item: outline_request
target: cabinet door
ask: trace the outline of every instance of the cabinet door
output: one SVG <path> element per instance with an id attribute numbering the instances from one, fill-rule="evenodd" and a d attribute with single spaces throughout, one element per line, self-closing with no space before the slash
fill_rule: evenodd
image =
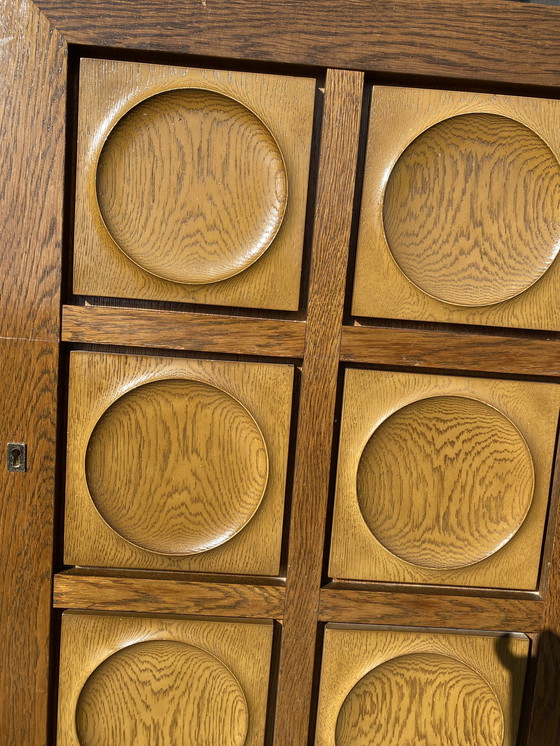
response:
<path id="1" fill-rule="evenodd" d="M 373 83 L 451 91 L 456 102 L 481 92 L 496 101 L 476 116 L 497 117 L 498 95 L 532 96 L 544 112 L 557 108 L 559 10 L 488 0 L 421 8 L 411 0 L 343 4 L 227 1 L 106 3 L 16 0 L 1 7 L 7 76 L 2 112 L 3 230 L 1 316 L 2 447 L 6 449 L 0 487 L 2 594 L 0 727 L 6 745 L 70 743 L 131 731 L 116 730 L 95 731 L 95 718 L 111 710 L 102 678 L 117 684 L 140 660 L 141 678 L 125 685 L 159 697 L 152 684 L 161 675 L 182 680 L 164 656 L 221 672 L 218 678 L 231 695 L 232 742 L 285 746 L 361 742 L 359 717 L 376 695 L 384 701 L 403 682 L 441 704 L 440 686 L 452 688 L 457 706 L 430 735 L 463 745 L 476 700 L 497 745 L 554 746 L 560 736 L 560 651 L 558 488 L 553 476 L 559 349 L 554 286 L 538 293 L 548 268 L 522 273 L 519 297 L 529 290 L 539 302 L 508 314 L 509 289 L 497 286 L 502 311 L 487 311 L 485 294 L 474 312 L 452 306 L 436 313 L 431 285 L 423 316 L 396 308 L 382 280 L 370 305 L 367 286 L 353 299 L 353 281 L 360 271 L 360 199 L 369 194 L 365 160 Z M 363 520 L 349 502 L 345 509 L 337 470 L 353 481 L 352 460 L 371 446 L 360 473 L 366 495 L 378 453 L 366 435 L 375 417 L 388 417 L 384 455 L 395 430 L 415 428 L 424 415 L 413 402 L 441 399 L 438 417 L 451 418 L 453 406 L 513 444 L 519 500 L 504 512 L 489 507 L 484 521 L 464 510 L 470 532 L 457 553 L 446 542 L 437 567 L 368 502 L 366 528 L 355 543 L 351 521 Z M 137 407 L 132 394 L 161 382 L 169 418 L 176 419 L 176 385 L 196 368 L 198 398 L 216 396 L 255 443 L 248 471 L 261 477 L 245 521 L 224 520 L 231 536 L 205 554 L 198 544 L 170 546 L 167 519 L 155 541 L 146 498 L 133 526 L 126 503 L 119 517 L 88 504 L 88 477 L 98 498 L 127 484 L 107 477 L 122 453 L 122 428 L 147 429 L 165 461 L 167 428 L 151 427 L 163 400 L 150 394 Z M 137 239 L 138 226 L 149 231 L 159 197 L 168 206 L 178 177 L 152 179 L 154 152 L 166 150 L 179 177 L 201 147 L 170 135 L 171 124 L 201 109 L 215 113 L 219 166 L 214 191 L 198 192 L 202 230 L 226 253 L 240 236 L 248 249 L 215 266 L 187 230 L 181 239 L 192 252 L 188 272 L 176 256 L 162 265 L 157 243 Z M 94 140 L 100 129 L 79 130 L 82 114 L 106 128 L 105 148 Z M 428 736 L 411 719 L 401 718 L 402 740 Z M 535 157 L 552 174 L 556 148 L 535 149 Z M 543 261 L 556 267 L 556 232 L 551 227 Z M 399 401 L 379 414 L 367 408 L 392 393 Z M 248 642 L 228 647 L 224 641 L 243 627 Z M 404 105 L 390 136 L 404 128 L 411 107 Z M 236 190 L 239 169 L 258 187 Z M 132 459 L 143 448 L 130 438 L 123 455 Z M 168 366 L 175 372 L 150 382 L 148 372 Z M 391 239 L 398 249 L 404 222 L 395 220 Z M 227 182 L 233 200 L 220 208 L 221 186 Z M 538 207 L 523 222 L 522 249 Z M 81 86 L 79 66 L 97 71 Z M 221 727 L 210 713 L 209 743 Z M 513 560 L 499 564 L 504 540 Z M 204 208 L 216 204 L 220 225 Z M 78 702 L 81 736 L 73 733 Z M 554 220 L 555 206 L 545 203 L 547 220 Z M 215 462 L 232 470 L 235 456 Z M 164 228 L 174 232 L 173 209 Z M 397 185 L 393 205 L 402 213 Z M 342 397 L 362 380 L 345 405 Z M 137 472 L 133 486 L 147 487 Z M 497 288 L 483 278 L 483 292 Z"/>

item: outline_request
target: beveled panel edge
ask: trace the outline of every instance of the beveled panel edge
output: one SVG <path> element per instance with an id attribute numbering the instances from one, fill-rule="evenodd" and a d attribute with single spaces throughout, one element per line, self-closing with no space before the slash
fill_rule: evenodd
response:
<path id="1" fill-rule="evenodd" d="M 208 615 L 220 617 L 246 617 L 282 620 L 284 604 L 284 587 L 278 585 L 181 580 L 174 578 L 162 580 L 158 577 L 134 577 L 102 573 L 94 574 L 81 574 L 58 573 L 54 577 L 53 608 L 152 614 Z"/>
<path id="2" fill-rule="evenodd" d="M 469 596 L 451 595 L 434 597 L 416 593 L 330 589 L 323 588 L 320 595 L 319 620 L 325 622 L 423 627 L 434 627 L 450 629 L 461 628 L 465 629 L 513 632 L 537 632 L 542 629 L 545 619 L 545 604 L 543 600 L 488 598 Z"/>
<path id="3" fill-rule="evenodd" d="M 302 321 L 282 320 L 163 310 L 124 308 L 101 306 L 84 306 L 64 305 L 62 317 L 62 342 L 103 344 L 252 355 L 303 358 L 306 323 Z"/>
<path id="4" fill-rule="evenodd" d="M 405 367 L 458 370 L 560 377 L 560 339 L 535 339 L 501 335 L 453 332 L 447 330 L 435 331 L 366 326 L 345 326 L 342 331 L 341 361 Z"/>

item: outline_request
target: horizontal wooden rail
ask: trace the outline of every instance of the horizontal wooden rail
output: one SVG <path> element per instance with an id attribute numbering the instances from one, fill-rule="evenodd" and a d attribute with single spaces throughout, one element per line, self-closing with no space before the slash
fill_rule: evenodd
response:
<path id="1" fill-rule="evenodd" d="M 509 336 L 441 331 L 410 330 L 361 326 L 347 326 L 342 329 L 341 359 L 346 362 L 358 362 L 383 365 L 451 369 L 460 370 L 560 377 L 560 339 L 544 340 Z"/>
<path id="2" fill-rule="evenodd" d="M 417 593 L 351 590 L 324 588 L 321 592 L 319 616 L 320 621 L 348 623 L 394 625 L 425 627 L 457 628 L 531 633 L 540 631 L 544 621 L 544 602 L 539 599 L 484 598 L 472 596 L 446 595 L 432 595 Z"/>
<path id="3" fill-rule="evenodd" d="M 120 308 L 101 306 L 78 306 L 64 305 L 62 320 L 62 341 L 68 342 L 132 346 L 252 355 L 301 358 L 304 350 L 305 322 L 194 313 L 190 312 Z"/>
<path id="4" fill-rule="evenodd" d="M 230 58 L 232 66 L 236 60 L 279 62 L 404 74 L 409 81 L 411 74 L 508 83 L 556 86 L 560 81 L 560 12 L 558 8 L 493 0 L 440 0 L 436 3 L 420 3 L 416 0 L 355 0 L 335 3 L 324 0 L 195 0 L 176 2 L 166 0 L 34 0 L 69 43 L 156 50 L 185 54 Z"/>
<path id="5" fill-rule="evenodd" d="M 203 582 L 170 578 L 124 576 L 116 573 L 114 575 L 83 573 L 69 571 L 57 574 L 54 579 L 54 608 L 83 609 L 105 611 L 152 613 L 199 614 L 215 616 L 282 619 L 284 604 L 284 587 L 277 585 Z"/>

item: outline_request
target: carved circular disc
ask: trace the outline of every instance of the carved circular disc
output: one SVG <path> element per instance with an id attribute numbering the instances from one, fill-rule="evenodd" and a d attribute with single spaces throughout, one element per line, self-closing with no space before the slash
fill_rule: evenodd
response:
<path id="1" fill-rule="evenodd" d="M 241 530 L 255 514 L 264 494 L 268 477 L 268 457 L 264 438 L 256 422 L 242 404 L 225 392 L 211 385 L 192 380 L 174 379 L 147 383 L 123 395 L 107 409 L 94 428 L 86 453 L 86 476 L 90 494 L 99 513 L 114 530 L 129 542 L 158 553 L 187 555 L 206 551 L 225 542 Z"/>
<path id="2" fill-rule="evenodd" d="M 248 728 L 248 708 L 242 688 L 232 672 L 215 657 L 197 647 L 174 641 L 157 640 L 134 644 L 111 655 L 89 676 L 80 694 L 76 709 L 76 729 L 80 746 L 112 746 L 128 744 L 172 746 L 180 744 L 203 744 L 207 746 L 244 746 Z"/>
<path id="3" fill-rule="evenodd" d="M 534 468 L 529 448 L 517 427 L 501 412 L 479 401 L 456 396 L 439 396 L 414 402 L 395 412 L 380 424 L 368 441 L 361 455 L 357 475 L 357 497 L 362 514 L 371 532 L 384 547 L 403 560 L 423 567 L 443 569 L 471 565 L 491 555 L 506 543 L 520 527 L 531 505 L 534 486 Z"/>
<path id="4" fill-rule="evenodd" d="M 443 655 L 419 653 L 401 656 L 383 663 L 365 675 L 348 694 L 339 712 L 336 728 L 336 746 L 456 746 L 502 746 L 504 735 L 504 718 L 501 706 L 495 694 L 487 682 L 471 668 L 461 662 Z"/>
<path id="5" fill-rule="evenodd" d="M 143 101 L 122 117 L 110 134 L 100 155 L 97 172 L 97 197 L 103 220 L 114 241 L 131 260 L 152 274 L 178 283 L 204 284 L 223 280 L 239 273 L 255 262 L 270 245 L 281 225 L 287 202 L 287 175 L 283 157 L 272 134 L 255 114 L 235 100 L 213 91 L 197 89 L 181 89 L 161 93 Z"/>
<path id="6" fill-rule="evenodd" d="M 560 248 L 560 164 L 550 149 L 538 135 L 520 123 L 495 114 L 467 114 L 448 119 L 429 128 L 411 143 L 397 161 L 386 186 L 383 210 L 384 229 L 390 251 L 401 270 L 418 288 L 441 301 L 462 306 L 481 306 L 495 304 L 514 297 L 534 284 L 553 262 Z"/>

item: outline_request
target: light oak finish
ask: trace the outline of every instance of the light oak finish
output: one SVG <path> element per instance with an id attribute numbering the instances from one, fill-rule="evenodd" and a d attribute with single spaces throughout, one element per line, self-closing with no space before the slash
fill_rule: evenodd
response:
<path id="1" fill-rule="evenodd" d="M 523 634 L 505 639 L 498 636 L 386 630 L 369 627 L 347 627 L 343 625 L 328 625 L 325 633 L 315 746 L 415 746 L 420 743 L 442 746 L 515 746 L 529 641 Z"/>
<path id="2" fill-rule="evenodd" d="M 309 726 L 317 625 L 317 616 L 321 578 L 332 443 L 332 420 L 334 415 L 339 361 L 339 350 L 352 211 L 363 86 L 363 74 L 329 70 L 326 78 L 323 126 L 322 131 L 310 285 L 305 354 L 302 375 L 290 533 L 285 605 L 274 741 L 275 746 L 291 746 L 305 742 Z"/>
<path id="3" fill-rule="evenodd" d="M 68 609 L 85 609 L 97 611 L 134 612 L 149 614 L 175 613 L 212 615 L 222 617 L 242 617 L 282 619 L 284 606 L 284 587 L 280 585 L 266 585 L 253 582 L 239 582 L 240 578 L 228 576 L 219 578 L 203 579 L 166 571 L 162 573 L 136 573 L 114 570 L 73 568 L 55 575 L 53 599 L 55 608 Z"/>
<path id="4" fill-rule="evenodd" d="M 301 321 L 290 321 L 170 311 L 160 311 L 156 314 L 151 310 L 94 306 L 73 306 L 67 305 L 63 307 L 62 330 L 62 341 L 72 342 L 166 348 L 170 349 L 296 358 L 303 358 L 306 323 Z"/>
<path id="5" fill-rule="evenodd" d="M 358 362 L 397 367 L 404 367 L 502 373 L 554 377 L 560 377 L 560 341 L 556 339 L 539 339 L 498 334 L 479 334 L 463 331 L 430 331 L 422 329 L 383 328 L 366 326 L 345 326 L 342 331 L 341 360 L 348 362 Z"/>
<path id="6" fill-rule="evenodd" d="M 71 357 L 66 496 L 65 559 L 68 564 L 210 571 L 272 575 L 279 572 L 280 551 L 291 406 L 293 368 L 286 366 L 73 352 Z"/>
<path id="7" fill-rule="evenodd" d="M 99 745 L 119 741 L 125 743 L 151 743 L 155 739 L 172 744 L 200 742 L 230 746 L 243 746 L 248 728 L 248 708 L 241 686 L 229 669 L 215 657 L 195 646 L 172 640 L 152 640 L 131 645 L 113 654 L 93 671 L 82 688 L 76 707 L 76 727 L 79 743 L 83 746 Z"/>
<path id="8" fill-rule="evenodd" d="M 109 743 L 135 743 L 149 746 L 154 743 L 174 745 L 198 742 L 216 746 L 259 746 L 263 743 L 272 639 L 272 622 L 235 622 L 133 617 L 67 612 L 63 615 L 59 691 L 58 746 L 91 746 Z"/>
<path id="9" fill-rule="evenodd" d="M 392 413 L 374 431 L 363 449 L 358 465 L 356 492 L 361 513 L 372 534 L 391 553 L 414 565 L 443 570 L 472 565 L 492 555 L 512 537 L 526 518 L 532 502 L 535 479 L 533 461 L 526 442 L 516 426 L 499 411 L 476 399 L 454 396 L 435 396 L 413 402 Z"/>
<path id="10" fill-rule="evenodd" d="M 85 472 L 89 491 L 96 508 L 107 523 L 122 537 L 139 547 L 165 555 L 187 555 L 205 552 L 226 542 L 244 528 L 260 506 L 268 481 L 268 455 L 265 441 L 255 420 L 240 402 L 219 388 L 199 381 L 170 379 L 156 381 L 138 386 L 117 399 L 99 419 L 90 437 L 86 453 Z"/>
<path id="11" fill-rule="evenodd" d="M 550 267 L 560 248 L 560 220 L 557 214 L 557 196 L 560 190 L 560 164 L 546 143 L 529 128 L 501 115 L 476 113 L 447 118 L 420 134 L 401 154 L 386 183 L 383 205 L 383 224 L 388 246 L 398 266 L 410 281 L 430 296 L 452 305 L 478 307 L 500 303 L 518 295 L 536 282 Z"/>
<path id="12" fill-rule="evenodd" d="M 558 101 L 446 91 L 375 87 L 372 97 L 352 311 L 356 316 L 364 316 L 541 329 L 560 329 L 560 313 L 554 301 L 560 282 L 560 263 L 554 261 L 560 245 L 560 222 L 557 206 L 560 189 L 560 105 Z"/>
<path id="13" fill-rule="evenodd" d="M 560 400 L 560 392 L 556 385 L 349 369 L 346 373 L 329 573 L 334 578 L 529 589 L 537 587 L 544 523 L 546 516 Z"/>
<path id="14" fill-rule="evenodd" d="M 117 246 L 141 268 L 164 279 L 183 284 L 207 284 L 226 279 L 244 270 L 261 256 L 276 236 L 285 214 L 288 192 L 287 173 L 281 152 L 271 133 L 256 115 L 233 99 L 209 90 L 189 88 L 159 93 L 138 104 L 121 118 L 107 137 L 97 164 L 97 198 L 104 223 Z"/>
<path id="15" fill-rule="evenodd" d="M 75 234 L 74 293 L 82 294 L 294 310 L 299 307 L 300 277 L 315 90 L 314 79 L 99 60 L 81 60 Z"/>

